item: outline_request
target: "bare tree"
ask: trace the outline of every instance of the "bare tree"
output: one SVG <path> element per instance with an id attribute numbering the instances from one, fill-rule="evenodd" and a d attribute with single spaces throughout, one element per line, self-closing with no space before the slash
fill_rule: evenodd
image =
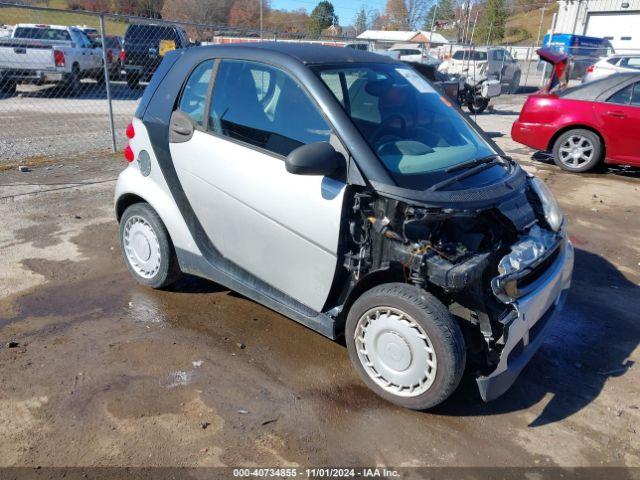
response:
<path id="1" fill-rule="evenodd" d="M 421 27 L 424 23 L 426 14 L 428 10 L 432 3 L 430 0 L 405 0 L 406 7 L 409 26 L 413 29 L 417 29 Z"/>

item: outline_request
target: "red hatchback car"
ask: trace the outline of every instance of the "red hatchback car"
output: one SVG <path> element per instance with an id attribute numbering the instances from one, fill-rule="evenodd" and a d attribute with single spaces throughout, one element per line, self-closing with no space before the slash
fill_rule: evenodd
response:
<path id="1" fill-rule="evenodd" d="M 567 64 L 567 56 L 539 51 L 540 56 L 554 65 L 554 73 L 548 88 L 528 97 L 511 132 L 513 140 L 539 150 L 552 152 L 555 163 L 563 169 L 572 172 L 585 172 L 593 169 L 602 163 L 640 166 L 640 73 L 621 73 L 570 88 L 553 92 L 553 88 L 562 84 Z"/>

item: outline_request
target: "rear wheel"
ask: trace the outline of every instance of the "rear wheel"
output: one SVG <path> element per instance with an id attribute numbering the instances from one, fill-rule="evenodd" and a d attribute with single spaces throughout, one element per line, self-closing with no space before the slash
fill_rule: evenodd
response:
<path id="1" fill-rule="evenodd" d="M 67 95 L 74 96 L 79 94 L 81 89 L 81 74 L 78 65 L 73 65 L 71 74 L 64 87 L 65 89 L 64 93 Z"/>
<path id="2" fill-rule="evenodd" d="M 136 203 L 125 210 L 120 221 L 120 240 L 122 252 L 127 266 L 130 272 L 139 283 L 156 288 L 163 288 L 175 282 L 181 275 L 174 247 L 167 231 L 160 217 L 148 203 Z"/>
<path id="3" fill-rule="evenodd" d="M 345 336 L 350 359 L 362 379 L 373 391 L 386 400 L 410 409 L 423 410 L 437 405 L 450 396 L 459 384 L 465 365 L 465 345 L 461 330 L 445 306 L 431 294 L 414 286 L 400 283 L 392 283 L 378 286 L 363 294 L 351 307 L 346 321 Z"/>
<path id="4" fill-rule="evenodd" d="M 478 96 L 475 96 L 472 101 L 467 102 L 467 106 L 470 112 L 476 114 L 482 113 L 488 107 L 490 99 Z"/>
<path id="5" fill-rule="evenodd" d="M 556 164 L 564 170 L 576 173 L 581 173 L 589 171 L 593 169 L 601 162 L 603 150 L 602 142 L 597 134 L 589 130 L 583 129 L 574 129 L 566 132 L 559 136 L 555 142 L 553 148 L 553 157 Z"/>
<path id="6" fill-rule="evenodd" d="M 509 93 L 511 94 L 515 94 L 518 92 L 521 78 L 521 74 L 520 72 L 516 72 L 512 78 L 512 79 L 509 86 Z"/>
<path id="7" fill-rule="evenodd" d="M 136 89 L 139 87 L 140 77 L 136 75 L 133 75 L 127 74 L 127 86 L 131 89 Z"/>
<path id="8" fill-rule="evenodd" d="M 17 84 L 15 81 L 11 80 L 0 80 L 0 93 L 7 95 L 13 95 L 16 93 L 17 89 Z"/>

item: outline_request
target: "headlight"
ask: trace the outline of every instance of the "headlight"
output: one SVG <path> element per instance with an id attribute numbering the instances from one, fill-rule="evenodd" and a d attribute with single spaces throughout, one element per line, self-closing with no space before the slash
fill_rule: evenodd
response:
<path id="1" fill-rule="evenodd" d="M 551 228 L 555 231 L 559 230 L 563 221 L 563 215 L 557 202 L 553 194 L 543 181 L 538 178 L 534 177 L 530 179 L 532 187 L 538 196 L 541 202 L 546 220 Z"/>

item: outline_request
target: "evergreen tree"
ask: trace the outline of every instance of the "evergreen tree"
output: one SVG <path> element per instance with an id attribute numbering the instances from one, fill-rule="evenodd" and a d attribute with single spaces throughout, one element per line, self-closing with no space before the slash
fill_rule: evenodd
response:
<path id="1" fill-rule="evenodd" d="M 505 4 L 505 0 L 487 0 L 485 6 L 484 14 L 479 15 L 478 24 L 473 42 L 477 44 L 492 44 L 500 41 L 504 38 L 507 15 Z"/>
<path id="2" fill-rule="evenodd" d="M 327 0 L 321 0 L 312 12 L 308 24 L 308 30 L 311 35 L 319 36 L 323 29 L 327 28 L 333 24 L 338 25 L 338 18 L 335 13 L 333 4 Z"/>
<path id="3" fill-rule="evenodd" d="M 428 13 L 425 18 L 424 29 L 426 30 L 430 30 L 432 23 L 433 16 L 435 12 L 436 21 L 448 21 L 455 20 L 456 16 L 455 12 L 456 6 L 455 0 L 440 0 L 431 7 Z"/>

